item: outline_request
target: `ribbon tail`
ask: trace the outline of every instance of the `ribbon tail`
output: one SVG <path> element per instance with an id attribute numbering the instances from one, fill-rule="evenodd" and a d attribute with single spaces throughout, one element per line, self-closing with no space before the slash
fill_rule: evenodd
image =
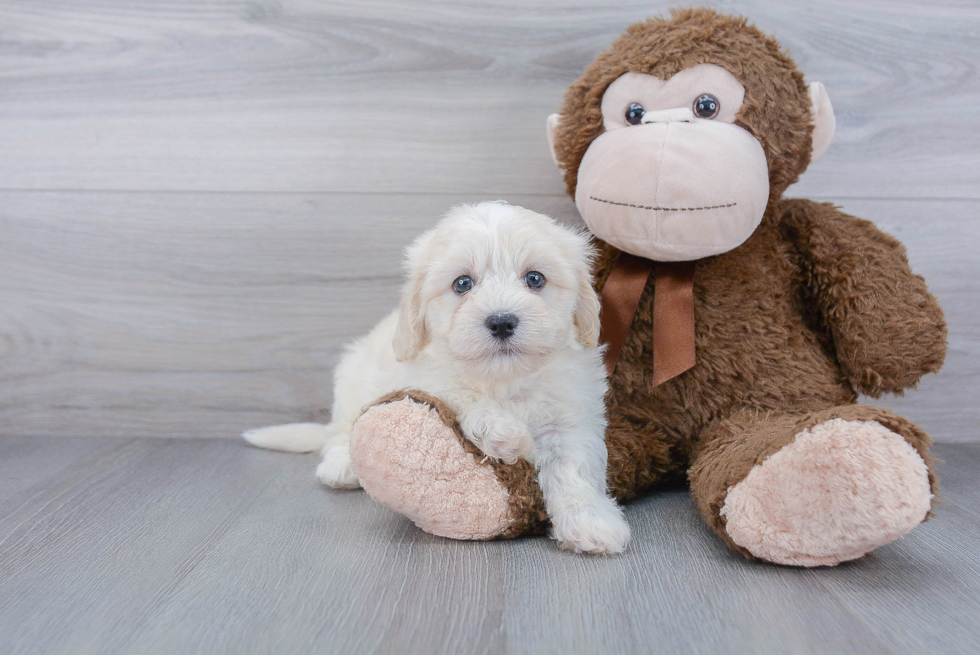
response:
<path id="1" fill-rule="evenodd" d="M 695 262 L 657 262 L 655 268 L 655 279 L 653 317 L 653 382 L 655 387 L 683 373 L 695 365 L 695 328 L 693 283 Z"/>
<path id="2" fill-rule="evenodd" d="M 604 360 L 608 376 L 612 378 L 622 346 L 625 341 L 644 289 L 653 270 L 653 263 L 649 260 L 622 252 L 616 262 L 600 294 L 601 306 L 601 322 L 600 343 L 607 343 Z"/>

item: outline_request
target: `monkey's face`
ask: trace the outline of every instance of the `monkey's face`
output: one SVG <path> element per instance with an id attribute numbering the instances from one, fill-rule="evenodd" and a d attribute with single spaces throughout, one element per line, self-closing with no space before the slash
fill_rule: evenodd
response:
<path id="1" fill-rule="evenodd" d="M 733 123 L 746 91 L 733 75 L 718 65 L 704 64 L 684 70 L 665 81 L 647 74 L 625 73 L 608 87 L 601 100 L 604 131 L 589 145 L 579 168 L 575 201 L 586 223 L 597 236 L 620 249 L 658 261 L 687 261 L 725 252 L 743 243 L 761 222 L 769 197 L 769 175 L 763 147 L 753 135 Z"/>
<path id="2" fill-rule="evenodd" d="M 655 18 L 633 25 L 591 64 L 565 94 L 561 115 L 552 114 L 547 122 L 552 154 L 586 223 L 597 236 L 621 250 L 658 261 L 688 261 L 726 252 L 742 244 L 763 220 L 768 202 L 777 199 L 829 145 L 835 126 L 833 110 L 823 85 L 816 81 L 807 86 L 792 60 L 782 51 L 778 43 L 741 19 L 706 9 L 672 10 L 670 18 Z"/>

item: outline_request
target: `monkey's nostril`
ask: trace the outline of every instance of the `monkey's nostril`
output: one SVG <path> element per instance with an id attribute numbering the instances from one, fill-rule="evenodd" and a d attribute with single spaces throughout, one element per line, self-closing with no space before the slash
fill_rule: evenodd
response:
<path id="1" fill-rule="evenodd" d="M 494 337 L 501 339 L 506 339 L 513 335 L 519 322 L 518 316 L 512 314 L 495 313 L 489 316 L 485 321 L 485 325 Z"/>

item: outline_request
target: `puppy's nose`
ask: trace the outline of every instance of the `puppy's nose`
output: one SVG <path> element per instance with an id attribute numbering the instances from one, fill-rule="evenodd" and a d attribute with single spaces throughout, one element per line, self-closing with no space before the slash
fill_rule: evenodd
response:
<path id="1" fill-rule="evenodd" d="M 485 324 L 495 338 L 502 339 L 506 339 L 513 335 L 519 322 L 518 316 L 511 314 L 506 314 L 498 313 L 490 315 L 486 320 Z"/>

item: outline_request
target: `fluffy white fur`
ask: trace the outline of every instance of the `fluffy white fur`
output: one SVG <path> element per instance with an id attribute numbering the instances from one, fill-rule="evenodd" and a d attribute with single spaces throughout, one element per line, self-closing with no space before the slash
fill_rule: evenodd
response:
<path id="1" fill-rule="evenodd" d="M 590 553 L 616 553 L 624 550 L 631 536 L 619 506 L 607 495 L 604 397 L 607 387 L 598 341 L 600 304 L 591 284 L 589 268 L 592 252 L 586 236 L 562 227 L 546 216 L 501 202 L 456 207 L 435 228 L 419 237 L 406 251 L 408 279 L 399 308 L 380 322 L 369 334 L 351 343 L 335 371 L 334 415 L 330 425 L 296 424 L 246 431 L 243 438 L 257 446 L 299 452 L 323 449 L 317 476 L 326 486 L 355 489 L 360 483 L 351 469 L 349 442 L 350 429 L 365 407 L 385 393 L 404 388 L 417 388 L 440 398 L 456 413 L 463 434 L 488 456 L 511 463 L 523 456 L 535 465 L 555 536 L 562 547 Z M 485 324 L 489 315 L 511 313 L 520 319 L 513 336 L 505 340 L 496 339 Z M 524 281 L 529 271 L 540 271 L 547 281 L 541 289 L 531 289 Z M 460 295 L 452 287 L 459 276 L 471 276 L 474 288 Z"/>

